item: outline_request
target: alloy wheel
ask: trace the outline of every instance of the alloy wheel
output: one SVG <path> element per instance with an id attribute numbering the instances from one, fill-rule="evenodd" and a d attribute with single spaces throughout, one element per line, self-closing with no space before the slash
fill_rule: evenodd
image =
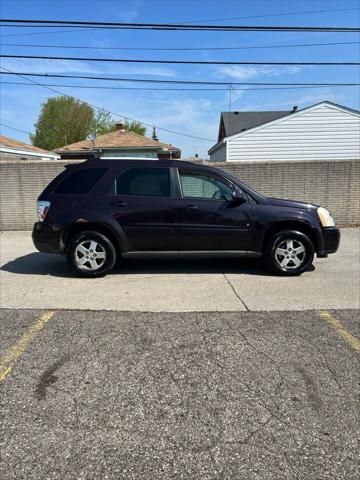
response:
<path id="1" fill-rule="evenodd" d="M 305 259 L 306 255 L 306 250 L 304 245 L 301 241 L 289 238 L 284 240 L 279 244 L 275 250 L 275 257 L 276 261 L 281 268 L 290 269 L 296 269 L 300 267 L 303 263 Z"/>
<path id="2" fill-rule="evenodd" d="M 93 240 L 86 240 L 81 242 L 76 246 L 75 253 L 75 262 L 79 269 L 86 271 L 96 271 L 100 269 L 104 264 L 106 260 L 106 251 L 104 247 L 98 242 Z"/>

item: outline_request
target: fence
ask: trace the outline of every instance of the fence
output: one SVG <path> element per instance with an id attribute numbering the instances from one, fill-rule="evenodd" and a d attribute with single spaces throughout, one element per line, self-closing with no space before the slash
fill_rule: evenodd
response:
<path id="1" fill-rule="evenodd" d="M 268 162 L 214 163 L 202 162 L 202 164 L 216 167 L 226 171 L 264 194 L 269 196 L 300 200 L 325 206 L 331 211 L 337 224 L 341 226 L 349 226 L 360 225 L 360 160 L 344 161 L 337 161 Z M 63 170 L 64 166 L 75 161 L 1 161 L 0 166 L 0 230 L 30 230 L 36 218 L 35 204 L 37 196 L 54 177 Z"/>

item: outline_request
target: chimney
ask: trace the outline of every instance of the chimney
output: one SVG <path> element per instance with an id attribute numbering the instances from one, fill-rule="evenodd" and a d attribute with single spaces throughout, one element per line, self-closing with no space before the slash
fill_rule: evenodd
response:
<path id="1" fill-rule="evenodd" d="M 294 113 L 298 110 L 298 106 L 293 106 L 292 112 L 290 113 Z"/>
<path id="2" fill-rule="evenodd" d="M 123 132 L 125 131 L 124 124 L 121 122 L 116 122 L 116 130 L 119 131 Z"/>

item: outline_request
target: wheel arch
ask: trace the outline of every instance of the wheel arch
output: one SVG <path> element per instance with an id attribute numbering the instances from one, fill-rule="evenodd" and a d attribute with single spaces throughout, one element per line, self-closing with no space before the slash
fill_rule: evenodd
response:
<path id="1" fill-rule="evenodd" d="M 316 231 L 312 226 L 305 222 L 294 220 L 277 221 L 271 225 L 265 230 L 263 238 L 262 251 L 263 251 L 269 239 L 276 233 L 285 230 L 294 230 L 298 231 L 307 235 L 312 242 L 313 243 L 315 252 L 318 252 L 320 249 L 320 243 L 318 235 Z"/>
<path id="2" fill-rule="evenodd" d="M 102 234 L 108 237 L 113 244 L 117 254 L 120 255 L 124 251 L 125 245 L 125 237 L 123 232 L 118 232 L 110 225 L 106 223 L 93 221 L 78 221 L 67 225 L 62 231 L 60 244 L 62 252 L 66 253 L 71 238 L 75 235 L 84 231 L 94 231 Z"/>

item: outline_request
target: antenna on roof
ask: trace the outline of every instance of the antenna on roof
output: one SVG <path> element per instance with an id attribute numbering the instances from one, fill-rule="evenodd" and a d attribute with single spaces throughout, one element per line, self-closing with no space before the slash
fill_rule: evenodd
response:
<path id="1" fill-rule="evenodd" d="M 90 132 L 92 133 L 88 134 L 87 139 L 92 142 L 92 148 L 94 148 L 95 142 L 97 136 L 95 132 Z"/>

